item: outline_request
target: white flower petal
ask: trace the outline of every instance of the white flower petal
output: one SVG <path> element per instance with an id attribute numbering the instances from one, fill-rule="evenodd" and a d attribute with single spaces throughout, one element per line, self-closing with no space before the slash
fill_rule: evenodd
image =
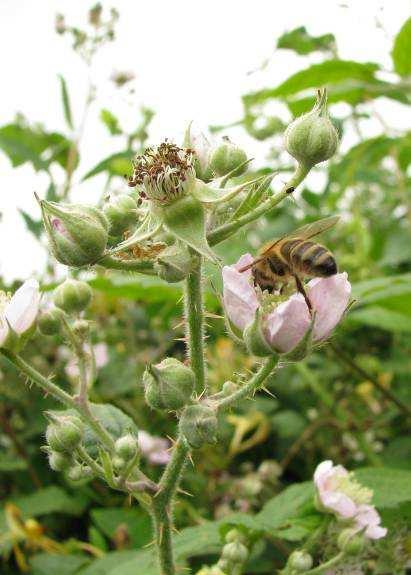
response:
<path id="1" fill-rule="evenodd" d="M 268 341 L 272 348 L 279 352 L 284 353 L 292 350 L 301 340 L 309 328 L 311 321 L 310 315 L 306 304 L 301 294 L 294 294 L 286 301 L 280 304 L 272 313 L 267 316 L 266 323 L 266 336 Z"/>
<path id="2" fill-rule="evenodd" d="M 5 309 L 5 316 L 11 327 L 19 336 L 31 328 L 38 314 L 40 298 L 39 286 L 38 281 L 34 279 L 30 279 L 25 282 L 15 293 Z"/>
<path id="3" fill-rule="evenodd" d="M 222 271 L 223 283 L 223 298 L 225 310 L 231 322 L 242 331 L 254 320 L 255 314 L 259 304 L 255 290 L 250 280 L 251 276 L 251 270 L 241 273 L 238 270 L 254 261 L 250 254 L 244 254 L 236 264 L 229 266 L 224 266 Z"/>
<path id="4" fill-rule="evenodd" d="M 350 299 L 351 291 L 351 285 L 347 278 L 347 273 L 345 272 L 326 278 L 315 278 L 308 283 L 307 292 L 310 300 L 316 313 L 316 317 L 313 336 L 315 341 L 320 341 L 326 339 L 341 319 L 343 314 L 346 309 Z"/>

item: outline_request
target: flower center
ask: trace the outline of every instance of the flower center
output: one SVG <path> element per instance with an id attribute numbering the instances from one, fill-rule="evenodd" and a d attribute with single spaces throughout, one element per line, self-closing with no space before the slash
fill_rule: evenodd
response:
<path id="1" fill-rule="evenodd" d="M 166 204 L 180 196 L 186 193 L 188 187 L 195 178 L 195 172 L 193 167 L 194 151 L 190 149 L 183 149 L 174 144 L 165 141 L 157 147 L 148 148 L 144 154 L 136 157 L 133 163 L 133 174 L 129 179 L 129 186 L 133 187 L 139 185 L 144 186 L 144 192 L 140 194 L 143 198 L 146 196 L 150 199 L 162 204 Z"/>
<path id="2" fill-rule="evenodd" d="M 351 473 L 346 476 L 338 475 L 331 478 L 331 485 L 330 487 L 334 489 L 343 493 L 349 497 L 357 504 L 368 504 L 372 501 L 373 491 L 363 486 L 357 482 L 352 473 Z"/>

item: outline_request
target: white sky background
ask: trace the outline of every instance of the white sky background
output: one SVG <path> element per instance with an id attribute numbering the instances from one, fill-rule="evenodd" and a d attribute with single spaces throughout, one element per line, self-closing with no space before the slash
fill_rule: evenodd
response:
<path id="1" fill-rule="evenodd" d="M 186 125 L 191 119 L 204 128 L 211 124 L 226 124 L 242 117 L 241 94 L 267 86 L 274 87 L 289 75 L 323 58 L 318 55 L 302 58 L 289 51 L 274 51 L 277 38 L 285 31 L 304 24 L 312 35 L 334 32 L 341 59 L 379 62 L 388 70 L 391 66 L 389 54 L 394 36 L 410 13 L 410 0 L 255 0 L 251 2 L 238 0 L 148 0 L 144 2 L 137 0 L 103 1 L 104 8 L 116 7 L 120 13 L 116 40 L 98 54 L 93 71 L 98 97 L 91 110 L 81 150 L 82 160 L 79 173 L 83 174 L 103 157 L 120 150 L 97 118 L 102 107 L 107 107 L 132 127 L 138 122 L 136 111 L 142 103 L 157 112 L 150 131 L 153 143 L 165 137 L 179 141 Z M 81 60 L 71 49 L 68 38 L 56 36 L 54 22 L 56 11 L 65 14 L 68 25 L 83 27 L 90 4 L 84 0 L 0 0 L 1 79 L 0 126 L 12 120 L 16 112 L 22 112 L 29 120 L 43 123 L 48 129 L 65 132 L 57 74 L 62 73 L 67 80 L 75 121 L 80 113 L 86 90 L 86 70 Z M 6 279 L 25 278 L 42 270 L 45 259 L 44 250 L 25 229 L 18 207 L 34 215 L 38 212 L 32 191 L 45 192 L 46 178 L 26 166 L 13 170 L 7 158 L 0 152 L 0 243 L 1 247 L 0 272 Z M 114 89 L 109 77 L 114 70 L 131 70 L 136 76 L 134 106 L 126 105 L 124 92 Z M 404 107 L 382 100 L 378 103 L 391 125 L 404 127 Z M 74 189 L 74 197 L 84 202 L 93 201 L 102 182 L 97 178 Z M 268 58 L 271 62 L 264 70 L 250 74 Z M 384 30 L 376 26 L 376 16 L 383 24 Z M 258 149 L 247 151 L 258 159 Z"/>

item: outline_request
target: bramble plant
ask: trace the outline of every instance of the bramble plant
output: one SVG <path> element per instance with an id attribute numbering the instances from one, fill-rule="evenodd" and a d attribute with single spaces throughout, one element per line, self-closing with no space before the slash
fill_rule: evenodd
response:
<path id="1" fill-rule="evenodd" d="M 161 575 L 172 575 L 181 572 L 173 553 L 173 504 L 192 450 L 219 441 L 219 416 L 245 398 L 250 398 L 265 386 L 267 378 L 289 362 L 299 362 L 330 337 L 350 305 L 351 288 L 346 272 L 334 273 L 327 277 L 315 277 L 304 287 L 291 280 L 284 291 L 281 282 L 268 291 L 254 285 L 252 270 L 239 271 L 254 260 L 246 253 L 237 263 L 222 267 L 223 301 L 229 335 L 257 362 L 251 376 L 232 374 L 216 393 L 209 389 L 206 360 L 206 327 L 203 291 L 205 281 L 204 260 L 220 268 L 222 264 L 212 248 L 276 207 L 302 183 L 313 166 L 330 158 L 337 150 L 338 135 L 327 113 L 325 88 L 320 90 L 313 111 L 292 122 L 285 132 L 285 147 L 298 162 L 294 173 L 277 194 L 271 190 L 272 174 L 250 179 L 246 174 L 250 160 L 244 151 L 227 140 L 213 145 L 187 130 L 183 147 L 167 141 L 136 156 L 128 183 L 131 190 L 107 201 L 103 208 L 38 199 L 51 250 L 56 260 L 72 269 L 99 268 L 159 276 L 165 283 L 184 282 L 184 312 L 186 363 L 171 357 L 147 365 L 143 380 L 147 409 L 163 410 L 178 419 L 178 431 L 168 454 L 163 455 L 166 465 L 159 480 L 151 479 L 140 467 L 142 437 L 131 419 L 115 405 L 91 403 L 89 396 L 95 377 L 95 359 L 90 339 L 93 323 L 85 314 L 93 293 L 87 282 L 69 278 L 54 290 L 54 306 L 40 311 L 39 284 L 29 279 L 10 300 L 2 299 L 0 334 L 1 353 L 29 380 L 60 402 L 65 409 L 46 412 L 49 422 L 44 449 L 52 469 L 66 474 L 73 482 L 95 477 L 138 501 L 151 517 Z M 324 460 L 314 474 L 317 527 L 301 547 L 292 551 L 281 572 L 285 575 L 323 573 L 359 557 L 370 540 L 382 538 L 387 534 L 371 501 L 372 492 L 358 483 L 343 467 Z M 39 330 L 46 335 L 58 334 L 67 341 L 77 364 L 75 390 L 70 395 L 19 355 L 21 349 L 33 332 L 37 315 Z M 232 528 L 224 534 L 225 543 L 216 564 L 202 567 L 197 575 L 241 575 L 259 535 L 251 529 Z M 317 547 L 326 532 L 334 542 L 334 553 L 323 563 L 317 561 Z M 242 176 L 241 182 L 232 179 Z"/>

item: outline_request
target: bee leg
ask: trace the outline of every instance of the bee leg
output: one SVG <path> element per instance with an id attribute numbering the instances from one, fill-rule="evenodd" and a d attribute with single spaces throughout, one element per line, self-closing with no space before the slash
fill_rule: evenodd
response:
<path id="1" fill-rule="evenodd" d="M 296 283 L 297 290 L 302 294 L 304 298 L 310 313 L 311 315 L 312 313 L 312 305 L 304 287 L 304 286 L 300 279 L 297 275 L 293 275 Z"/>

